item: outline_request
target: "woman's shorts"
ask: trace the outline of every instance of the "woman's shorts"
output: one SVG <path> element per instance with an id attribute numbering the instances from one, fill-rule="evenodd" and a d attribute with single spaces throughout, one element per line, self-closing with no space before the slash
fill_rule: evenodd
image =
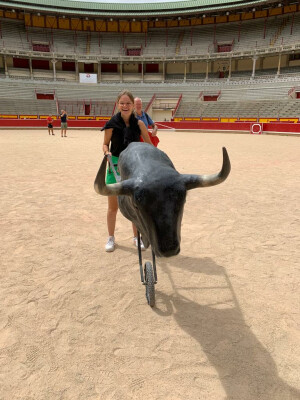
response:
<path id="1" fill-rule="evenodd" d="M 53 127 L 53 125 L 49 123 L 48 126 L 49 129 L 52 129 Z"/>
<path id="2" fill-rule="evenodd" d="M 106 176 L 106 184 L 112 184 L 116 183 L 116 180 L 111 167 L 109 163 L 108 162 L 108 166 Z M 118 157 L 112 156 L 112 161 L 118 176 L 120 176 L 118 169 L 117 171 L 118 165 Z"/>
<path id="3" fill-rule="evenodd" d="M 61 122 L 61 129 L 67 129 L 67 122 Z"/>

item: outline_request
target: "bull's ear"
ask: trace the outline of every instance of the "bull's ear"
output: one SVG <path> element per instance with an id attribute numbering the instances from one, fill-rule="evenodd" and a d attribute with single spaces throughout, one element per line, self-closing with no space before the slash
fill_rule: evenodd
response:
<path id="1" fill-rule="evenodd" d="M 207 187 L 217 185 L 225 181 L 229 174 L 231 169 L 231 165 L 227 151 L 225 147 L 223 147 L 223 165 L 221 170 L 219 173 L 208 175 L 182 175 L 186 189 L 188 190 L 200 187 Z"/>
<path id="2" fill-rule="evenodd" d="M 106 165 L 107 161 L 105 156 L 101 164 L 94 183 L 94 188 L 97 193 L 106 196 L 110 196 L 129 195 L 132 193 L 134 186 L 134 180 L 132 179 L 113 184 L 107 185 L 106 186 L 105 182 Z"/>

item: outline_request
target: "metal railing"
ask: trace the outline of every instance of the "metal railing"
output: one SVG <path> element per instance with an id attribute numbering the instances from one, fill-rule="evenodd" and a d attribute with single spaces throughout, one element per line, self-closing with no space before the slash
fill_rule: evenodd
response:
<path id="1" fill-rule="evenodd" d="M 199 48 L 199 54 L 171 55 L 167 55 L 156 50 L 155 49 L 155 54 L 150 54 L 138 56 L 127 56 L 123 54 L 109 53 L 111 54 L 98 54 L 94 53 L 87 54 L 72 52 L 45 52 L 7 48 L 0 44 L 0 54 L 30 58 L 39 58 L 51 60 L 58 60 L 85 62 L 95 62 L 95 63 L 108 61 L 121 62 L 127 62 L 131 61 L 136 62 L 150 62 L 154 61 L 158 62 L 179 61 L 200 61 L 236 58 L 249 58 L 262 55 L 272 55 L 290 53 L 297 50 L 300 50 L 300 42 L 292 44 L 284 45 L 280 45 L 272 47 L 258 47 L 246 50 L 221 53 L 211 52 L 201 54 Z M 197 47 L 192 49 L 197 53 Z"/>

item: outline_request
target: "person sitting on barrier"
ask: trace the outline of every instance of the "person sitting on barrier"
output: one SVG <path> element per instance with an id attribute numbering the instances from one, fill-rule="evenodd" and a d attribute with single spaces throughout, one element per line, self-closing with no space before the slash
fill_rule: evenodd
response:
<path id="1" fill-rule="evenodd" d="M 143 121 L 148 131 L 151 140 L 153 144 L 156 148 L 159 142 L 159 138 L 157 136 L 157 130 L 158 130 L 157 126 L 147 113 L 142 109 L 142 102 L 141 98 L 137 97 L 134 100 L 134 105 L 136 118 Z M 149 129 L 150 128 L 151 129 L 152 127 L 152 131 L 150 134 Z"/>
<path id="2" fill-rule="evenodd" d="M 101 130 L 106 132 L 104 134 L 103 149 L 104 155 L 111 155 L 113 163 L 117 171 L 118 158 L 121 152 L 132 142 L 139 142 L 141 136 L 146 143 L 152 144 L 149 137 L 147 129 L 144 123 L 136 118 L 134 114 L 134 98 L 130 91 L 124 90 L 118 96 L 116 101 L 119 111 L 119 112 L 110 119 Z M 107 227 L 109 236 L 105 248 L 106 252 L 112 252 L 115 248 L 115 238 L 114 236 L 118 206 L 117 196 L 108 196 Z M 107 170 L 106 179 L 106 184 L 111 184 L 116 183 L 116 180 L 110 165 Z M 134 237 L 133 242 L 137 247 L 137 230 L 134 224 L 132 225 Z M 145 250 L 142 240 L 141 245 L 142 250 Z"/>

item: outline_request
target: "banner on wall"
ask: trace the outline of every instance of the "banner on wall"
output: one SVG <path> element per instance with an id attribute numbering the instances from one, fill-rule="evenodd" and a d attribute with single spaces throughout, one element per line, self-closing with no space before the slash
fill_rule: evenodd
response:
<path id="1" fill-rule="evenodd" d="M 79 75 L 79 79 L 80 83 L 97 83 L 97 74 L 84 73 L 80 73 Z"/>

